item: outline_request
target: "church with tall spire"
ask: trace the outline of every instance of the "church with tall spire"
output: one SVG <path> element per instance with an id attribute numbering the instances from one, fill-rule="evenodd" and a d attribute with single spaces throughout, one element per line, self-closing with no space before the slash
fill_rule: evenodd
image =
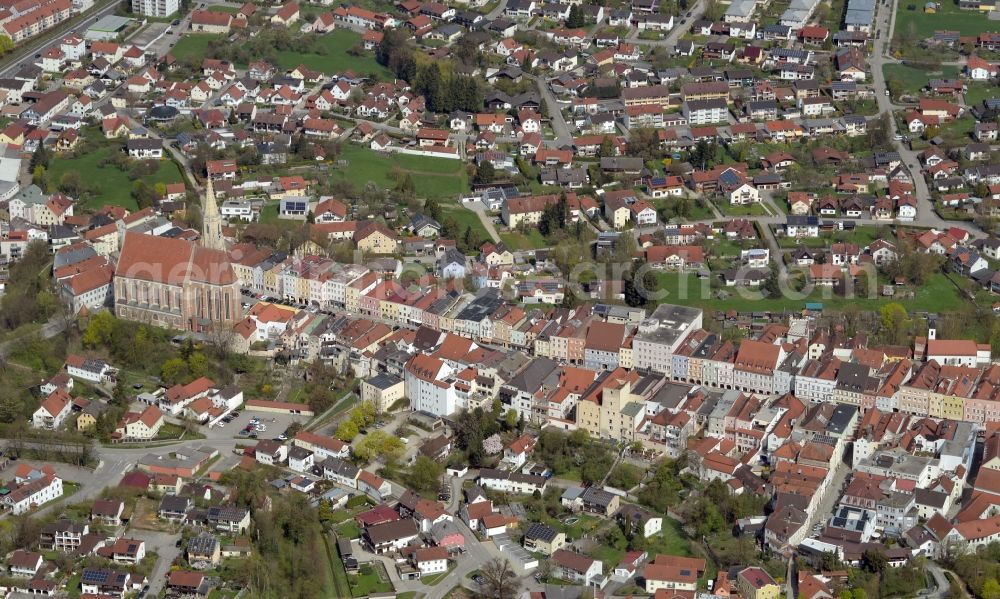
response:
<path id="1" fill-rule="evenodd" d="M 207 180 L 205 196 L 203 201 L 202 214 L 203 223 L 202 224 L 201 245 L 206 248 L 224 251 L 226 250 L 225 242 L 222 227 L 222 218 L 217 205 L 212 177 L 210 175 Z"/>

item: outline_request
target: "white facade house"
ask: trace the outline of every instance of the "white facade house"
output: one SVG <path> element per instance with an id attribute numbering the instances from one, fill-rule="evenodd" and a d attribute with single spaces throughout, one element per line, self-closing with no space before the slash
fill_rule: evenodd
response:
<path id="1" fill-rule="evenodd" d="M 448 565 L 448 550 L 444 547 L 428 547 L 416 550 L 414 560 L 417 568 L 422 576 L 426 576 L 446 572 Z"/>
<path id="2" fill-rule="evenodd" d="M 251 202 L 247 200 L 227 200 L 219 207 L 220 215 L 228 220 L 237 219 L 247 222 L 251 222 L 254 218 L 254 214 Z"/>
<path id="3" fill-rule="evenodd" d="M 533 475 L 489 469 L 482 469 L 478 481 L 480 485 L 486 489 L 509 493 L 532 494 L 537 491 L 541 493 L 545 488 L 547 481 L 546 477 Z"/>
<path id="4" fill-rule="evenodd" d="M 461 407 L 454 386 L 449 378 L 452 373 L 452 368 L 442 360 L 422 354 L 416 354 L 406 365 L 404 375 L 404 393 L 410 399 L 412 410 L 421 411 L 438 416 L 446 416 L 451 414 Z"/>
<path id="5" fill-rule="evenodd" d="M 76 355 L 71 355 L 67 357 L 66 366 L 67 373 L 72 377 L 94 383 L 100 383 L 112 381 L 117 371 L 101 359 L 86 358 Z"/>
<path id="6" fill-rule="evenodd" d="M 72 403 L 68 394 L 62 389 L 57 389 L 49 394 L 32 416 L 32 428 L 52 430 L 59 428 L 71 412 Z"/>
<path id="7" fill-rule="evenodd" d="M 55 475 L 44 475 L 39 477 L 22 481 L 7 495 L 2 500 L 4 506 L 14 515 L 24 514 L 41 505 L 63 496 L 63 480 Z"/>

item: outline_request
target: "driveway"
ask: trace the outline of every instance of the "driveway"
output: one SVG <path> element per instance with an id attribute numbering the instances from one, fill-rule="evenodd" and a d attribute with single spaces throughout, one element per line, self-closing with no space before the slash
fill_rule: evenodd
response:
<path id="1" fill-rule="evenodd" d="M 470 210 L 476 213 L 484 227 L 495 244 L 500 242 L 500 237 L 496 229 L 491 216 L 489 214 L 486 207 L 482 202 L 477 200 L 464 205 Z"/>
<path id="2" fill-rule="evenodd" d="M 129 529 L 125 536 L 145 541 L 147 554 L 154 551 L 158 558 L 149 576 L 148 581 L 150 588 L 147 596 L 153 597 L 158 596 L 165 584 L 171 565 L 176 558 L 181 555 L 184 549 L 175 546 L 179 535 L 162 532 L 134 529 Z"/>

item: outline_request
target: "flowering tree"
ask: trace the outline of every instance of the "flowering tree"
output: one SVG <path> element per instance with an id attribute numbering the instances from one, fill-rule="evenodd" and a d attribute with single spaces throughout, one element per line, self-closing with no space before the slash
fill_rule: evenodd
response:
<path id="1" fill-rule="evenodd" d="M 500 453 L 503 449 L 503 445 L 499 434 L 493 434 L 493 435 L 484 440 L 482 446 L 484 452 L 488 455 L 495 455 Z"/>

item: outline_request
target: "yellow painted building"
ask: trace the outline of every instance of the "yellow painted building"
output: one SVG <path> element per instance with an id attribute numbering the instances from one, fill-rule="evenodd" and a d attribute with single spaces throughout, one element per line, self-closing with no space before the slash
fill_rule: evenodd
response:
<path id="1" fill-rule="evenodd" d="M 577 407 L 577 427 L 586 430 L 594 437 L 619 441 L 635 441 L 635 433 L 644 416 L 645 408 L 643 400 L 632 393 L 631 386 L 639 377 L 638 373 L 619 368 L 604 379 L 601 385 L 579 400 Z"/>
<path id="2" fill-rule="evenodd" d="M 741 594 L 744 599 L 780 599 L 782 592 L 781 588 L 773 578 L 765 571 L 761 568 L 757 567 L 748 567 L 738 573 L 737 584 Z"/>

